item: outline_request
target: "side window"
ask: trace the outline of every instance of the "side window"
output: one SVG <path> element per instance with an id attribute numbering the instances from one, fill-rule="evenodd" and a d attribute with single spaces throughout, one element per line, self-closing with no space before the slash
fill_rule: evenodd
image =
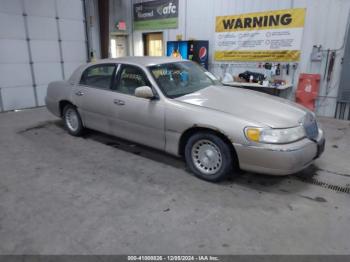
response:
<path id="1" fill-rule="evenodd" d="M 90 86 L 96 87 L 104 89 L 109 89 L 115 68 L 115 65 L 111 64 L 105 64 L 101 65 L 97 65 L 87 68 L 84 72 L 81 78 L 80 83 L 80 84 Z"/>
<path id="2" fill-rule="evenodd" d="M 150 86 L 150 84 L 147 77 L 141 68 L 135 66 L 129 65 L 124 65 L 121 67 L 119 79 L 113 88 L 115 91 L 126 94 L 133 95 L 134 95 L 135 91 L 136 88 L 142 86 Z"/>

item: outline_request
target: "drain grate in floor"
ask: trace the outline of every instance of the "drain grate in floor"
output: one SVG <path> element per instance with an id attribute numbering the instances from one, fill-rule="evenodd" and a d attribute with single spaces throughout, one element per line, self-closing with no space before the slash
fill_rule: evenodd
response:
<path id="1" fill-rule="evenodd" d="M 316 185 L 321 187 L 325 188 L 338 192 L 350 194 L 350 187 L 345 187 L 337 185 L 333 185 L 316 179 L 314 178 L 308 178 L 296 176 L 297 179 L 303 182 Z"/>

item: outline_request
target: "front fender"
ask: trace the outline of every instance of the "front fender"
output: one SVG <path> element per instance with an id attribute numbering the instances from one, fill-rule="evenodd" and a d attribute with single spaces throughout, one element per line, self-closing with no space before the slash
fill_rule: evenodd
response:
<path id="1" fill-rule="evenodd" d="M 165 112 L 165 130 L 166 144 L 165 148 L 168 153 L 176 155 L 179 155 L 179 148 L 181 137 L 187 130 L 198 127 L 210 129 L 224 135 L 227 139 L 233 143 L 237 143 L 241 144 L 247 142 L 244 133 L 244 127 L 256 124 L 229 114 L 227 113 L 207 108 L 176 101 L 167 101 Z"/>

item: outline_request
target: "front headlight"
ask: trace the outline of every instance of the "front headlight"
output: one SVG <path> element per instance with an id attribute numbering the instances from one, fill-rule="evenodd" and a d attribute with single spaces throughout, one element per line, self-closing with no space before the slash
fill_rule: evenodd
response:
<path id="1" fill-rule="evenodd" d="M 249 140 L 256 142 L 264 143 L 281 144 L 290 143 L 301 139 L 305 137 L 305 132 L 304 128 L 301 124 L 300 126 L 290 128 L 280 129 L 265 128 L 251 127 L 246 127 L 244 131 L 247 138 Z"/>

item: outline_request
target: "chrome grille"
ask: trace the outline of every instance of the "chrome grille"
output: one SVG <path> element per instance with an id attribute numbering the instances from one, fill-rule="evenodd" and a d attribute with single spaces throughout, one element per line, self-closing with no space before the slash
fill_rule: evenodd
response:
<path id="1" fill-rule="evenodd" d="M 306 135 L 309 139 L 316 140 L 318 136 L 318 126 L 316 120 L 313 116 L 312 114 L 307 114 L 304 119 L 303 122 L 304 130 L 305 128 Z"/>

